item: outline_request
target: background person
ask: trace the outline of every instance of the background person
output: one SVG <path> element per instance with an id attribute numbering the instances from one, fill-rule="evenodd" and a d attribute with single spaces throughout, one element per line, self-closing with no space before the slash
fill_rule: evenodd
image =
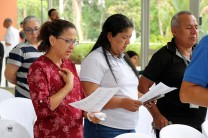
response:
<path id="1" fill-rule="evenodd" d="M 206 107 L 208 107 L 208 74 L 207 70 L 208 66 L 207 67 L 208 60 L 207 55 L 208 57 L 208 47 L 207 49 L 208 41 L 208 35 L 207 35 L 201 39 L 193 53 L 192 60 L 185 72 L 180 92 L 180 98 L 183 103 L 189 103 Z"/>
<path id="2" fill-rule="evenodd" d="M 37 37 L 39 33 L 40 21 L 34 16 L 27 16 L 24 20 L 23 22 L 24 26 L 24 33 L 27 40 L 26 42 L 20 43 L 14 48 L 12 50 L 9 54 L 6 67 L 4 74 L 5 74 L 5 78 L 11 83 L 16 85 L 15 88 L 15 96 L 18 97 L 30 98 L 29 88 L 27 82 L 27 78 L 28 70 L 30 66 L 39 56 L 43 54 L 42 52 L 38 52 L 38 48 L 37 50 L 39 44 L 37 40 Z"/>
<path id="3" fill-rule="evenodd" d="M 3 64 L 4 52 L 4 47 L 2 43 L 0 41 L 0 85 L 1 83 L 1 79 L 2 77 L 1 78 Z"/>
<path id="4" fill-rule="evenodd" d="M 49 19 L 52 21 L 56 19 L 59 19 L 59 15 L 56 9 L 50 9 L 48 12 Z"/>
<path id="5" fill-rule="evenodd" d="M 185 104 L 180 101 L 179 94 L 180 88 L 185 70 L 188 65 L 190 61 L 193 48 L 197 41 L 198 37 L 198 27 L 197 20 L 191 12 L 187 11 L 183 11 L 176 13 L 173 17 L 171 21 L 171 31 L 173 35 L 172 41 L 167 43 L 167 45 L 163 47 L 154 54 L 151 59 L 149 63 L 145 69 L 140 79 L 139 84 L 139 91 L 142 93 L 146 93 L 153 84 L 154 83 L 159 84 L 157 83 L 161 82 L 171 87 L 176 87 L 177 89 L 167 94 L 166 94 L 164 98 L 158 100 L 157 104 L 150 107 L 149 110 L 153 117 L 154 127 L 157 128 L 156 134 L 159 135 L 159 130 L 164 127 L 168 125 L 170 121 L 174 124 L 176 123 L 181 124 L 185 124 L 193 127 L 199 130 L 201 129 L 201 125 L 205 118 L 206 113 L 206 109 L 201 107 L 197 108 L 192 107 L 188 104 Z"/>
<path id="6" fill-rule="evenodd" d="M 97 88 L 102 87 L 112 88 L 113 87 L 119 87 L 120 89 L 110 100 L 104 107 L 101 111 L 102 112 L 106 113 L 107 118 L 103 121 L 98 124 L 94 124 L 87 119 L 85 119 L 84 126 L 84 138 L 93 138 L 97 137 L 102 138 L 113 138 L 118 135 L 125 133 L 135 132 L 138 120 L 138 110 L 142 103 L 138 101 L 138 80 L 137 73 L 135 68 L 128 57 L 124 55 L 125 49 L 130 42 L 130 37 L 132 36 L 133 26 L 132 22 L 125 16 L 121 14 L 115 14 L 107 18 L 102 28 L 102 31 L 99 36 L 97 41 L 91 51 L 86 58 L 82 61 L 81 66 L 80 78 L 85 92 L 86 96 L 88 96 L 94 92 Z"/>
<path id="7" fill-rule="evenodd" d="M 129 51 L 126 52 L 126 53 L 129 57 L 131 61 L 136 68 L 139 66 L 139 55 L 134 51 L 129 50 Z M 144 72 L 142 71 L 137 71 L 139 76 Z"/>
<path id="8" fill-rule="evenodd" d="M 7 17 L 4 21 L 3 26 L 7 29 L 6 32 L 5 37 L 4 35 L 5 47 L 5 57 L 8 57 L 9 55 L 9 53 L 14 47 L 15 46 L 19 43 L 19 31 L 15 28 L 12 26 L 12 19 L 8 18 Z"/>
<path id="9" fill-rule="evenodd" d="M 24 23 L 22 20 L 20 23 L 19 35 L 20 37 L 20 42 L 24 42 L 25 40 L 25 36 L 23 28 L 25 27 L 23 27 Z"/>
<path id="10" fill-rule="evenodd" d="M 137 53 L 133 51 L 129 50 L 131 51 L 128 51 L 126 52 L 130 58 L 131 60 L 131 61 L 135 67 L 138 67 L 139 65 L 139 57 Z"/>
<path id="11" fill-rule="evenodd" d="M 31 97 L 37 117 L 37 120 L 34 125 L 34 137 L 37 138 L 47 137 L 62 138 L 83 138 L 83 112 L 69 105 L 69 103 L 81 100 L 84 96 L 84 94 L 78 75 L 76 71 L 75 64 L 68 58 L 73 51 L 74 47 L 78 44 L 77 37 L 77 33 L 74 25 L 70 22 L 60 19 L 55 20 L 46 22 L 42 25 L 38 39 L 41 43 L 38 49 L 47 53 L 37 59 L 30 67 L 28 75 L 28 81 L 30 92 Z M 99 121 L 99 120 L 93 117 L 89 118 L 94 122 Z"/>

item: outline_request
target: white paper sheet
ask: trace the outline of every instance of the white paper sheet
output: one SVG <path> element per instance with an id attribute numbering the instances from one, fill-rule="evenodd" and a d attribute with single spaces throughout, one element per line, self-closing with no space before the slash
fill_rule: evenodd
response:
<path id="1" fill-rule="evenodd" d="M 74 106 L 72 107 L 78 108 L 84 111 L 89 112 L 97 112 L 101 110 L 104 106 L 115 94 L 120 89 L 118 88 L 108 88 L 100 87 L 96 89 L 92 94 L 85 98 L 79 101 L 71 103 L 68 104 L 72 106 Z"/>
<path id="2" fill-rule="evenodd" d="M 143 96 L 138 99 L 139 101 L 143 102 L 143 103 L 148 101 L 152 99 L 157 99 L 163 97 L 165 94 L 174 90 L 178 88 L 173 87 L 169 87 L 161 82 L 156 85 L 153 84 L 153 85 L 149 90 L 148 92 L 143 95 Z"/>

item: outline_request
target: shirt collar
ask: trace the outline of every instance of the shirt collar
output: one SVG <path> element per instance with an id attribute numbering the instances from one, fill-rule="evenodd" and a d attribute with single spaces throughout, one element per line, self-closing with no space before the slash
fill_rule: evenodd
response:
<path id="1" fill-rule="evenodd" d="M 111 56 L 115 58 L 120 58 L 118 59 L 123 58 L 124 58 L 125 54 L 123 53 L 121 53 L 119 57 L 112 55 L 109 51 L 105 50 L 107 51 L 107 56 Z M 103 53 L 102 47 L 97 48 L 98 51 L 102 53 Z"/>

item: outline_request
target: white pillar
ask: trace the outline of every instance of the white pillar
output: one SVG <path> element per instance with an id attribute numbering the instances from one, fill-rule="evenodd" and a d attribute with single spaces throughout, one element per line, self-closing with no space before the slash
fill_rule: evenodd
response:
<path id="1" fill-rule="evenodd" d="M 48 9 L 49 11 L 52 7 L 52 0 L 48 0 Z"/>
<path id="2" fill-rule="evenodd" d="M 189 10 L 193 13 L 199 23 L 199 19 L 200 11 L 199 10 L 200 0 L 189 0 Z"/>
<path id="3" fill-rule="evenodd" d="M 59 15 L 61 16 L 62 15 L 64 10 L 63 5 L 63 0 L 59 0 Z"/>
<path id="4" fill-rule="evenodd" d="M 142 9 L 141 14 L 142 14 L 141 17 L 141 57 L 142 61 L 141 62 L 141 66 L 142 70 L 145 68 L 148 63 L 148 57 L 149 53 L 148 55 L 149 47 L 149 37 L 150 31 L 149 26 L 150 26 L 149 24 L 150 4 L 149 0 L 142 0 L 141 3 L 142 7 L 140 8 Z"/>

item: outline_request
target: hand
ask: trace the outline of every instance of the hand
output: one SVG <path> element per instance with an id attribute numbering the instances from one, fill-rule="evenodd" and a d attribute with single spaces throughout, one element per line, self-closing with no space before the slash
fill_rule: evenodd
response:
<path id="1" fill-rule="evenodd" d="M 100 112 L 95 112 L 93 113 L 87 113 L 87 117 L 89 121 L 93 122 L 94 124 L 98 124 L 101 120 L 97 117 L 94 115 L 97 113 L 102 113 Z"/>
<path id="2" fill-rule="evenodd" d="M 123 108 L 130 111 L 134 112 L 137 111 L 142 104 L 143 103 L 137 100 L 135 100 L 128 98 L 123 98 L 122 101 L 122 108 Z"/>
<path id="3" fill-rule="evenodd" d="M 144 106 L 149 109 L 150 108 L 154 105 L 158 104 L 157 103 L 157 100 L 153 100 L 155 101 L 147 102 L 143 103 Z"/>
<path id="4" fill-rule="evenodd" d="M 164 116 L 160 114 L 161 115 L 159 115 L 154 118 L 153 117 L 154 127 L 157 129 L 161 129 L 166 126 L 168 125 L 168 121 Z"/>
<path id="5" fill-rule="evenodd" d="M 60 76 L 61 75 L 63 79 L 66 84 L 66 86 L 72 87 L 74 83 L 74 76 L 72 72 L 66 68 L 61 68 L 61 70 L 59 72 Z"/>

